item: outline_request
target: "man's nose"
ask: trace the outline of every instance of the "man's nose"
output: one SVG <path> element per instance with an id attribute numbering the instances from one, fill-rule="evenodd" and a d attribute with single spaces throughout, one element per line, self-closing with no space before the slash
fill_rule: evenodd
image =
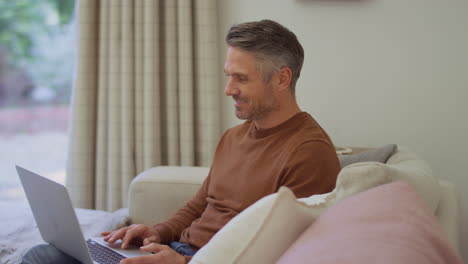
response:
<path id="1" fill-rule="evenodd" d="M 239 89 L 235 87 L 236 86 L 232 83 L 231 79 L 228 79 L 228 80 L 225 87 L 224 92 L 226 96 L 231 96 L 240 94 L 239 93 Z"/>

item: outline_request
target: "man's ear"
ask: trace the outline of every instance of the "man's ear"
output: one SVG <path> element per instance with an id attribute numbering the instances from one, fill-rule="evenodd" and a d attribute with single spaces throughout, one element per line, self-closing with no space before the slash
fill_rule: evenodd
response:
<path id="1" fill-rule="evenodd" d="M 279 91 L 281 91 L 288 90 L 290 86 L 292 77 L 292 70 L 288 67 L 283 67 L 277 72 L 278 82 L 277 81 Z"/>

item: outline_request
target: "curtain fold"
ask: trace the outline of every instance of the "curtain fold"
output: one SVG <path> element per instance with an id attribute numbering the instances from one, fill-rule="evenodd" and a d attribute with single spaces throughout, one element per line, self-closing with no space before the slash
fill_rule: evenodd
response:
<path id="1" fill-rule="evenodd" d="M 71 131 L 66 183 L 75 207 L 92 208 L 111 211 L 127 206 L 127 193 L 130 182 L 139 173 L 146 169 L 160 165 L 209 166 L 220 134 L 220 118 L 216 10 L 216 0 L 79 0 L 78 5 L 79 44 L 77 73 L 72 101 Z"/>

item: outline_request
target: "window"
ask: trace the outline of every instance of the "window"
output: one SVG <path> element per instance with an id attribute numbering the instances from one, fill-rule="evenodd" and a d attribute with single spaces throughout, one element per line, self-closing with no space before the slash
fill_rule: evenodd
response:
<path id="1" fill-rule="evenodd" d="M 0 200 L 23 200 L 24 196 L 15 168 L 15 164 L 19 165 L 62 183 L 65 181 L 65 171 L 67 151 L 67 140 L 68 112 L 71 92 L 76 44 L 76 31 L 74 23 L 74 14 L 75 0 L 16 0 L 14 1 L 0 1 L 0 189 Z"/>

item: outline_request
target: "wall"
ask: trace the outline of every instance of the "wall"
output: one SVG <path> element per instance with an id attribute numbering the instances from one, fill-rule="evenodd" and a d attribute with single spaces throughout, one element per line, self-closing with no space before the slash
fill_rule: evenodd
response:
<path id="1" fill-rule="evenodd" d="M 285 25 L 297 34 L 306 52 L 306 59 L 297 89 L 297 97 L 302 109 L 312 114 L 330 134 L 337 146 L 362 146 L 375 147 L 388 143 L 395 143 L 409 147 L 429 162 L 438 177 L 448 179 L 457 185 L 462 207 L 468 205 L 468 193 L 461 193 L 468 185 L 468 176 L 465 169 L 468 161 L 468 106 L 465 102 L 468 98 L 468 1 L 458 0 L 412 0 L 235 0 L 220 0 L 219 7 L 220 39 L 224 39 L 225 32 L 231 24 L 267 18 L 273 19 Z M 227 128 L 239 123 L 235 116 L 231 98 L 224 97 L 222 101 L 223 109 L 223 127 Z M 468 227 L 461 234 L 463 255 L 468 261 Z M 220 75 L 222 71 L 226 48 L 222 42 L 221 48 Z M 468 212 L 462 208 L 462 223 L 468 223 Z"/>

